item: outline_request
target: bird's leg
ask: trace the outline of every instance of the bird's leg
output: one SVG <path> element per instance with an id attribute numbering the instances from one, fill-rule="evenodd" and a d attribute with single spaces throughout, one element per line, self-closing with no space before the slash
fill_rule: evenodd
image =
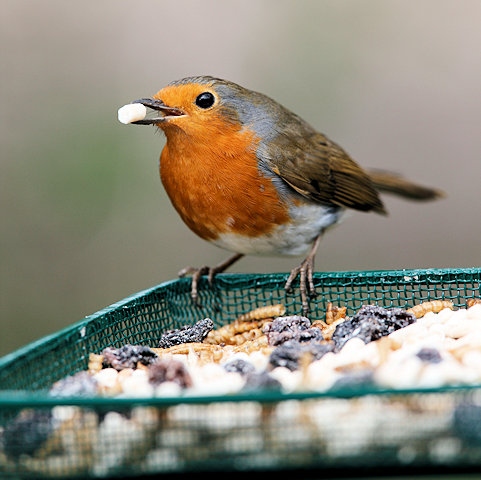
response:
<path id="1" fill-rule="evenodd" d="M 300 290 L 303 314 L 307 315 L 310 309 L 309 307 L 308 296 L 312 297 L 316 295 L 313 279 L 314 265 L 315 256 L 322 236 L 322 231 L 316 238 L 306 258 L 302 262 L 301 264 L 292 269 L 285 285 L 286 292 L 292 291 L 292 283 L 299 275 L 300 279 Z"/>
<path id="2" fill-rule="evenodd" d="M 178 274 L 179 277 L 184 277 L 188 275 L 192 275 L 191 296 L 193 303 L 199 306 L 198 297 L 198 283 L 201 276 L 207 274 L 209 283 L 212 285 L 214 277 L 217 273 L 223 272 L 234 263 L 244 256 L 244 254 L 237 253 L 214 267 L 204 266 L 197 268 L 188 266 L 182 269 Z"/>

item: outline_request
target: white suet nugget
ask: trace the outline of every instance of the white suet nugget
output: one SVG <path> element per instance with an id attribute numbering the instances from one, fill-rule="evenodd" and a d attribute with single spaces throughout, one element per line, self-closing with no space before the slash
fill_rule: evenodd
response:
<path id="1" fill-rule="evenodd" d="M 137 121 L 142 120 L 146 117 L 147 113 L 147 109 L 143 104 L 137 103 L 131 103 L 133 104 L 128 104 L 121 107 L 118 111 L 118 119 L 121 123 L 125 124 L 129 124 Z"/>

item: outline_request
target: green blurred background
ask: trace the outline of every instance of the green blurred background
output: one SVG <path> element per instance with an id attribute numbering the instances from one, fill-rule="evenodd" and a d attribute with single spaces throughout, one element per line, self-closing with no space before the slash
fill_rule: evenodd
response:
<path id="1" fill-rule="evenodd" d="M 190 75 L 207 74 L 224 77 L 274 97 L 342 145 L 361 165 L 391 169 L 447 191 L 446 200 L 420 205 L 385 196 L 390 217 L 356 213 L 323 239 L 315 266 L 320 270 L 347 270 L 479 266 L 481 262 L 481 3 L 477 0 L 378 0 L 138 1 L 108 0 L 87 2 L 1 0 L 1 156 L 0 161 L 1 229 L 1 311 L 0 356 L 68 325 L 135 292 L 175 277 L 184 265 L 216 264 L 229 254 L 195 237 L 181 222 L 162 189 L 157 171 L 158 158 L 165 139 L 152 128 L 120 125 L 116 109 L 134 99 L 149 96 L 174 79 Z M 245 258 L 229 271 L 289 271 L 298 259 Z"/>

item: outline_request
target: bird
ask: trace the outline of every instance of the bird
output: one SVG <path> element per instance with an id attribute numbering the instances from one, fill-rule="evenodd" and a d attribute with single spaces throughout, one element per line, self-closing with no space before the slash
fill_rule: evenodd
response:
<path id="1" fill-rule="evenodd" d="M 313 277 L 315 259 L 320 241 L 325 232 L 338 223 L 348 210 L 388 214 L 379 194 L 388 193 L 416 201 L 433 200 L 445 196 L 443 191 L 407 179 L 395 172 L 363 168 L 341 147 L 298 115 L 267 95 L 244 87 L 231 81 L 208 75 L 186 77 L 173 81 L 151 96 L 134 100 L 123 108 L 136 110 L 130 118 L 118 118 L 124 123 L 155 126 L 165 134 L 166 141 L 160 154 L 159 169 L 161 182 L 173 206 L 187 226 L 199 237 L 232 253 L 226 260 L 214 266 L 186 267 L 179 271 L 179 277 L 191 276 L 191 299 L 199 306 L 198 286 L 201 276 L 206 275 L 211 285 L 218 273 L 223 272 L 246 255 L 273 256 L 302 256 L 302 261 L 289 272 L 284 287 L 286 292 L 292 292 L 294 280 L 298 279 L 303 315 L 310 312 L 310 299 L 316 295 Z"/>

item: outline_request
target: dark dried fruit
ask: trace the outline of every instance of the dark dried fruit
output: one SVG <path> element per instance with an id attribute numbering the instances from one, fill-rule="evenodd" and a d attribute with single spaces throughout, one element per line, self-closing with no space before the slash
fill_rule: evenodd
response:
<path id="1" fill-rule="evenodd" d="M 274 391 L 278 392 L 282 390 L 282 384 L 276 379 L 270 375 L 266 370 L 262 372 L 254 372 L 246 375 L 246 380 L 244 385 L 241 391 L 248 392 L 256 392 L 260 390 L 265 390 Z"/>
<path id="2" fill-rule="evenodd" d="M 38 449 L 47 439 L 53 431 L 52 415 L 50 410 L 32 409 L 25 409 L 20 412 L 19 415 L 6 425 L 3 434 L 4 451 L 9 457 L 18 458 L 21 454 L 31 455 L 35 453 Z"/>
<path id="3" fill-rule="evenodd" d="M 109 347 L 105 348 L 102 352 L 104 358 L 103 363 L 104 367 L 112 367 L 119 371 L 128 368 L 136 368 L 138 362 L 146 366 L 147 366 L 155 362 L 158 357 L 156 353 L 146 346 L 139 346 L 127 344 L 117 349 Z"/>
<path id="4" fill-rule="evenodd" d="M 161 359 L 148 367 L 148 374 L 149 382 L 156 386 L 167 381 L 176 383 L 183 388 L 187 388 L 193 385 L 192 379 L 187 369 L 183 363 L 174 359 Z"/>
<path id="5" fill-rule="evenodd" d="M 331 389 L 356 389 L 360 387 L 366 387 L 371 386 L 375 384 L 373 372 L 372 370 L 362 370 L 349 373 L 344 375 L 335 381 Z"/>
<path id="6" fill-rule="evenodd" d="M 442 361 L 442 357 L 437 349 L 425 347 L 420 349 L 416 356 L 419 358 L 423 361 L 429 363 L 439 363 Z"/>
<path id="7" fill-rule="evenodd" d="M 318 360 L 327 353 L 333 350 L 334 346 L 330 343 L 320 343 L 315 341 L 307 342 L 300 342 L 296 340 L 289 340 L 276 347 L 271 353 L 269 359 L 269 363 L 272 368 L 279 367 L 285 367 L 292 371 L 298 369 L 302 358 L 306 357 L 311 361 Z"/>
<path id="8" fill-rule="evenodd" d="M 210 331 L 214 328 L 214 322 L 209 318 L 205 318 L 192 325 L 186 325 L 178 329 L 169 330 L 163 333 L 160 339 L 158 346 L 160 348 L 166 348 L 185 343 L 202 342 Z"/>
<path id="9" fill-rule="evenodd" d="M 311 327 L 311 321 L 306 317 L 298 315 L 279 317 L 264 326 L 264 333 L 266 334 L 269 346 L 275 346 L 290 340 L 295 340 L 301 342 L 307 342 L 313 340 L 319 341 L 323 339 L 322 333 L 320 329 L 316 327 Z"/>
<path id="10" fill-rule="evenodd" d="M 386 309 L 382 307 L 371 305 L 367 305 L 360 308 L 356 315 L 344 321 L 337 326 L 332 336 L 332 340 L 335 345 L 337 350 L 340 350 L 349 339 L 356 337 L 361 338 L 366 344 L 372 341 L 376 340 L 410 324 L 416 322 L 416 317 L 405 310 L 398 308 Z"/>
<path id="11" fill-rule="evenodd" d="M 245 375 L 254 372 L 255 368 L 253 364 L 241 358 L 237 358 L 229 361 L 224 364 L 223 367 L 227 372 L 234 372 L 242 374 L 240 375 Z"/>
<path id="12" fill-rule="evenodd" d="M 87 371 L 81 371 L 77 373 L 55 382 L 50 390 L 50 395 L 58 397 L 74 396 L 89 397 L 93 396 L 97 394 L 97 382 Z"/>

